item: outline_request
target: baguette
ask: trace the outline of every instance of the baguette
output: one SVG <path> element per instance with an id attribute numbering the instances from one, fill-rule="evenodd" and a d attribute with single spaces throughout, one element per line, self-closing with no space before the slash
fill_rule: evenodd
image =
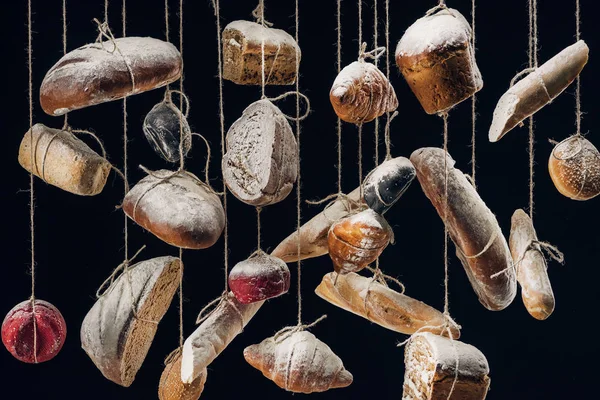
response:
<path id="1" fill-rule="evenodd" d="M 183 383 L 190 384 L 201 375 L 208 365 L 229 345 L 248 323 L 264 303 L 264 300 L 246 305 L 238 302 L 233 294 L 229 292 L 225 300 L 222 300 L 214 310 L 185 341 L 182 356 L 181 379 Z"/>
<path id="2" fill-rule="evenodd" d="M 450 237 L 456 246 L 458 257 L 461 261 L 471 284 L 481 303 L 489 310 L 502 310 L 512 302 L 516 294 L 516 278 L 509 248 L 495 217 L 463 173 L 454 167 L 454 160 L 440 148 L 421 148 L 412 153 L 410 159 L 417 171 L 417 177 L 425 194 L 433 204 L 448 229 Z M 445 211 L 445 163 L 448 169 L 448 217 L 444 219 Z M 501 271 L 505 272 L 494 278 L 491 276 Z"/>
<path id="3" fill-rule="evenodd" d="M 360 316 L 387 329 L 404 334 L 413 334 L 418 331 L 429 331 L 438 334 L 447 334 L 445 327 L 449 327 L 454 338 L 458 338 L 461 334 L 457 325 L 453 323 L 448 324 L 443 314 L 437 310 L 420 301 L 394 291 L 378 282 L 354 273 L 350 273 L 342 275 L 334 272 L 326 274 L 314 292 L 320 297 L 334 305 Z"/>
<path id="4" fill-rule="evenodd" d="M 94 151 L 86 144 L 71 133 L 67 131 L 49 128 L 39 123 L 33 126 L 24 136 L 20 145 L 18 159 L 20 165 L 25 169 L 50 184 L 71 193 L 84 196 L 92 196 L 100 193 L 105 186 L 111 167 L 109 162 Z M 33 155 L 31 146 L 33 140 Z"/>
<path id="5" fill-rule="evenodd" d="M 555 306 L 555 299 L 547 271 L 547 264 L 539 244 L 536 243 L 538 238 L 531 219 L 523 210 L 519 209 L 514 212 L 511 221 L 511 230 L 509 243 L 513 260 L 515 264 L 518 281 L 521 287 L 523 303 L 530 315 L 539 320 L 546 320 L 552 313 Z"/>
<path id="6" fill-rule="evenodd" d="M 177 258 L 166 256 L 143 261 L 130 267 L 118 277 L 107 291 L 96 302 L 84 319 L 81 329 L 81 346 L 106 378 L 124 387 L 130 386 L 142 364 L 151 345 L 160 321 L 167 310 L 178 287 L 180 271 L 182 267 L 181 261 Z"/>
<path id="7" fill-rule="evenodd" d="M 122 98 L 164 86 L 179 79 L 182 73 L 182 60 L 179 51 L 170 43 L 147 37 L 128 37 L 115 39 L 116 49 L 112 41 L 88 44 L 66 54 L 46 74 L 40 89 L 40 102 L 43 109 L 47 114 L 57 116 L 78 109 Z"/>
<path id="8" fill-rule="evenodd" d="M 426 332 L 414 335 L 407 344 L 405 350 L 405 373 L 402 400 L 485 400 L 490 384 L 489 371 L 489 365 L 483 353 L 473 346 L 456 340 L 452 340 Z"/>
<path id="9" fill-rule="evenodd" d="M 585 42 L 581 40 L 566 48 L 531 73 L 513 86 L 500 98 L 493 114 L 493 119 L 489 133 L 489 142 L 496 142 L 525 119 L 534 114 L 562 93 L 575 79 L 581 72 L 588 60 L 589 49 Z"/>

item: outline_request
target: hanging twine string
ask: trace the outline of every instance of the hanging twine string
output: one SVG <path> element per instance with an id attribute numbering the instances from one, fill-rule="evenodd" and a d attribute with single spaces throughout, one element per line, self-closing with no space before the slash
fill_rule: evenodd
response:
<path id="1" fill-rule="evenodd" d="M 472 136 L 471 141 L 472 155 L 471 168 L 472 166 L 471 181 L 473 186 L 477 191 L 476 180 L 476 131 L 477 113 L 476 109 L 477 97 L 476 93 L 474 93 L 471 99 L 472 127 Z M 473 59 L 476 51 L 476 0 L 472 0 L 472 6 L 471 10 L 472 24 L 471 22 L 472 30 L 472 43 Z"/>
<path id="2" fill-rule="evenodd" d="M 220 11 L 220 0 L 213 0 L 213 6 L 216 20 L 217 40 L 218 66 L 219 98 L 219 122 L 221 137 L 221 154 L 223 158 L 226 151 L 226 140 L 225 131 L 224 110 L 223 87 L 223 62 L 221 50 L 221 34 Z M 227 189 L 223 176 L 223 204 L 225 216 L 225 222 L 223 235 L 224 237 L 224 292 L 226 292 L 228 287 L 228 277 L 229 251 L 227 205 Z"/>
<path id="3" fill-rule="evenodd" d="M 391 150 L 390 127 L 391 122 L 398 114 L 397 110 L 391 116 L 389 111 L 386 111 L 386 122 L 384 134 L 385 136 L 386 156 L 386 160 L 391 159 Z M 385 48 L 388 49 L 390 48 L 390 21 L 389 4 L 389 0 L 385 0 L 385 42 L 386 40 Z M 390 78 L 390 52 L 387 50 L 385 54 L 386 58 L 386 76 L 389 82 Z"/>
<path id="4" fill-rule="evenodd" d="M 265 89 L 266 78 L 265 73 L 265 36 L 264 33 L 261 37 L 261 98 L 266 98 Z M 272 26 L 272 24 L 265 20 L 264 14 L 265 10 L 264 0 L 259 0 L 258 6 L 253 10 L 252 14 L 255 18 L 257 22 L 262 25 L 263 29 L 267 26 Z"/>
<path id="5" fill-rule="evenodd" d="M 581 103 L 581 79 L 578 73 L 576 80 L 576 135 L 581 136 L 581 122 L 582 118 Z M 579 41 L 581 38 L 581 13 L 580 0 L 576 0 L 576 10 L 575 14 L 576 20 L 576 41 Z"/>
<path id="6" fill-rule="evenodd" d="M 257 250 L 261 250 L 261 214 L 262 208 L 260 207 L 256 207 L 257 228 Z"/>
<path id="7" fill-rule="evenodd" d="M 62 20 L 63 30 L 62 34 L 63 50 L 63 55 L 66 55 L 67 51 L 67 11 L 66 0 L 62 0 Z M 64 125 L 68 125 L 68 114 L 67 112 L 64 116 Z"/>
<path id="8" fill-rule="evenodd" d="M 165 40 L 170 43 L 170 33 L 169 14 L 169 0 L 165 0 L 164 2 L 164 6 L 165 26 Z"/>
<path id="9" fill-rule="evenodd" d="M 528 50 L 529 64 L 529 68 L 537 69 L 538 65 L 538 38 L 537 15 L 537 0 L 529 0 L 529 45 Z M 529 116 L 529 144 L 528 148 L 529 158 L 529 216 L 533 221 L 534 209 L 534 168 L 535 162 L 534 145 L 535 141 L 534 126 L 534 120 L 533 116 Z"/>
<path id="10" fill-rule="evenodd" d="M 284 327 L 275 334 L 273 339 L 275 343 L 280 343 L 295 333 L 303 331 L 312 328 L 320 322 L 327 318 L 327 315 L 323 315 L 313 322 L 309 324 L 300 324 L 293 326 Z"/>
<path id="11" fill-rule="evenodd" d="M 379 165 L 379 117 L 376 117 L 374 125 L 374 137 L 375 144 L 374 155 L 374 160 L 375 166 Z M 373 5 L 374 13 L 373 11 L 374 23 L 374 32 L 373 37 L 374 43 L 374 47 L 377 48 L 378 44 L 378 1 L 374 0 Z M 378 57 L 374 61 L 374 65 L 378 66 Z"/>
<path id="12" fill-rule="evenodd" d="M 358 0 L 358 40 L 359 52 L 360 52 L 363 41 L 363 31 L 362 27 L 363 23 L 362 2 L 362 0 Z"/>
<path id="13" fill-rule="evenodd" d="M 397 110 L 390 116 L 388 112 L 387 119 L 385 129 L 385 136 L 386 156 L 386 160 L 390 160 L 392 158 L 391 153 L 391 149 L 392 145 L 391 142 L 390 127 L 391 123 L 395 117 L 399 114 Z"/>
<path id="14" fill-rule="evenodd" d="M 30 265 L 31 285 L 31 294 L 30 298 L 33 316 L 35 313 L 36 304 L 35 295 L 35 204 L 34 179 L 33 168 L 30 173 L 29 186 L 30 200 L 29 198 L 30 212 L 30 237 L 31 261 Z M 33 51 L 32 46 L 32 9 L 31 0 L 28 0 L 27 13 L 28 45 L 27 43 L 28 65 L 28 94 L 29 116 L 29 127 L 31 133 L 33 125 L 33 69 L 32 55 Z M 36 318 L 33 318 L 33 348 L 36 349 L 33 353 L 34 355 L 34 362 L 38 363 L 37 356 L 37 323 Z M 33 133 L 30 136 L 30 149 L 33 149 Z"/>
<path id="15" fill-rule="evenodd" d="M 342 125 L 341 120 L 338 116 L 337 121 L 337 142 L 338 162 L 337 166 L 338 180 L 337 179 L 338 187 L 338 193 L 342 193 L 342 138 L 341 140 L 342 132 Z M 341 47 L 342 32 L 341 19 L 341 0 L 337 0 L 337 66 L 337 70 L 338 76 L 341 71 L 341 62 L 342 64 L 341 52 L 342 48 Z"/>
<path id="16" fill-rule="evenodd" d="M 545 253 L 552 259 L 562 265 L 564 265 L 565 260 L 564 255 L 557 247 L 547 242 L 536 240 L 531 240 L 521 256 L 517 261 L 508 267 L 490 276 L 493 280 L 503 274 L 507 274 L 509 271 L 514 270 L 517 274 L 519 268 L 527 253 L 527 252 L 532 251 L 538 252 L 545 259 Z"/>
<path id="17" fill-rule="evenodd" d="M 437 6 L 434 7 L 430 9 L 426 12 L 426 16 L 429 16 L 438 12 L 442 10 L 447 10 L 448 8 L 444 1 L 442 0 L 440 0 Z"/>
<path id="18" fill-rule="evenodd" d="M 300 102 L 300 78 L 299 63 L 300 55 L 296 53 L 296 129 L 297 151 L 297 181 L 296 185 L 297 193 L 297 234 L 300 235 L 301 223 L 301 206 L 302 202 L 301 195 L 301 147 Z M 302 326 L 302 301 L 301 278 L 301 244 L 299 240 L 297 242 L 297 253 L 298 257 L 297 264 L 297 295 L 298 309 L 297 322 L 298 326 Z M 300 22 L 299 11 L 299 0 L 295 0 L 295 39 L 299 46 L 299 26 Z"/>
<path id="19" fill-rule="evenodd" d="M 444 281 L 444 315 L 449 316 L 449 268 L 448 245 L 448 230 L 447 226 L 448 206 L 448 178 L 449 174 L 448 165 L 448 113 L 441 114 L 443 121 L 443 139 L 444 161 L 444 272 L 445 276 Z"/>
<path id="20" fill-rule="evenodd" d="M 109 0 L 105 0 L 104 3 L 104 22 L 108 24 L 108 20 L 109 14 L 108 12 L 109 8 Z"/>
<path id="21" fill-rule="evenodd" d="M 123 100 L 123 162 L 124 188 L 124 196 L 127 194 L 129 186 L 128 181 L 128 134 L 127 127 L 128 129 L 127 120 L 127 99 L 126 96 Z M 128 217 L 124 213 L 124 260 L 129 260 L 129 249 L 128 226 Z M 127 14 L 126 5 L 126 0 L 122 0 L 122 29 L 123 37 L 126 37 Z M 126 263 L 126 268 L 128 267 L 128 263 Z M 117 49 L 116 43 L 114 48 Z"/>

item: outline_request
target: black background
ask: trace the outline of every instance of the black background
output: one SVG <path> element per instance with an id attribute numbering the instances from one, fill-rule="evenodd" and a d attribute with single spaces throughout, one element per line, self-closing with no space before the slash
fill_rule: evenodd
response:
<path id="1" fill-rule="evenodd" d="M 549 272 L 557 300 L 555 313 L 544 323 L 528 316 L 519 295 L 511 306 L 503 312 L 489 312 L 479 304 L 456 257 L 450 256 L 450 306 L 453 317 L 463 326 L 463 340 L 481 349 L 490 361 L 492 383 L 488 399 L 551 399 L 594 397 L 595 371 L 600 348 L 596 339 L 600 244 L 598 199 L 575 203 L 556 192 L 545 167 L 552 147 L 546 138 L 563 139 L 574 132 L 574 86 L 536 115 L 536 197 L 535 222 L 539 237 L 558 246 L 566 255 L 566 266 L 550 263 Z M 155 399 L 164 357 L 178 345 L 178 315 L 176 300 L 162 322 L 142 369 L 128 390 L 104 379 L 80 347 L 79 326 L 94 302 L 94 291 L 123 259 L 123 214 L 114 207 L 122 200 L 122 182 L 113 173 L 103 193 L 92 198 L 78 197 L 36 180 L 36 223 L 37 297 L 54 303 L 62 312 L 69 326 L 65 347 L 53 361 L 38 365 L 25 365 L 0 350 L 3 398 Z M 514 209 L 528 207 L 527 129 L 515 129 L 495 145 L 486 141 L 493 108 L 515 74 L 527 66 L 527 0 L 506 0 L 501 2 L 479 1 L 477 12 L 477 60 L 486 84 L 478 97 L 477 171 L 480 195 L 497 216 L 506 236 Z M 18 146 L 28 126 L 25 0 L 3 7 L 4 102 L 2 119 L 3 209 L 5 232 L 0 300 L 2 314 L 29 297 L 28 173 L 17 164 Z M 316 399 L 363 399 L 369 395 L 384 399 L 401 398 L 403 375 L 403 350 L 395 345 L 406 338 L 339 309 L 318 298 L 313 291 L 323 275 L 332 269 L 327 256 L 302 263 L 304 320 L 309 322 L 326 312 L 330 317 L 311 330 L 338 354 L 355 377 L 351 387 L 313 395 Z M 336 74 L 336 1 L 300 1 L 301 87 L 311 99 L 313 113 L 302 125 L 302 199 L 321 198 L 336 191 L 336 119 L 327 96 Z M 381 267 L 407 284 L 407 293 L 439 309 L 443 308 L 443 224 L 416 182 L 387 216 L 398 242 L 383 253 Z M 220 188 L 217 61 L 215 21 L 210 0 L 186 1 L 184 7 L 185 89 L 192 102 L 190 121 L 195 131 L 205 135 L 212 144 L 211 183 Z M 295 289 L 264 306 L 244 331 L 211 365 L 203 398 L 214 399 L 254 396 L 269 399 L 292 398 L 243 361 L 242 349 L 265 338 L 297 319 Z M 62 55 L 61 0 L 33 0 L 34 20 L 33 54 L 34 121 L 58 128 L 64 121 L 44 114 L 38 103 L 39 87 L 45 73 Z M 192 333 L 197 312 L 223 290 L 223 240 L 208 250 L 185 252 L 184 315 L 186 336 Z M 391 78 L 400 101 L 399 114 L 392 127 L 393 154 L 407 156 L 418 147 L 442 145 L 442 121 L 425 114 L 392 63 Z M 540 61 L 544 61 L 575 41 L 575 0 L 569 1 L 539 1 Z M 161 89 L 129 98 L 128 107 L 130 181 L 134 183 L 143 177 L 138 164 L 154 169 L 168 167 L 151 151 L 140 129 L 145 113 L 164 96 Z M 599 45 L 593 0 L 583 0 L 583 32 L 593 55 L 582 76 L 584 120 L 583 129 L 598 147 L 598 113 L 600 84 L 595 54 Z M 122 165 L 122 124 L 121 101 L 72 112 L 69 119 L 73 128 L 94 130 L 102 139 L 114 164 Z M 255 210 L 229 196 L 231 265 L 245 258 L 255 249 Z M 97 38 L 92 18 L 103 18 L 103 1 L 68 1 L 68 50 L 74 49 Z M 127 35 L 165 37 L 163 0 L 128 0 Z M 295 228 L 295 194 L 263 211 L 263 247 L 271 249 Z M 450 151 L 462 171 L 469 172 L 471 131 L 470 100 L 453 109 L 450 118 Z M 391 1 L 391 42 L 392 52 L 405 29 L 436 3 Z M 225 81 L 225 121 L 228 128 L 248 104 L 260 97 L 260 87 L 241 87 Z M 343 142 L 343 187 L 347 192 L 357 186 L 357 129 L 344 123 Z M 357 1 L 344 0 L 343 5 L 343 65 L 356 60 L 357 50 Z M 146 244 L 142 259 L 178 252 L 130 222 L 130 247 L 133 251 Z M 266 18 L 278 27 L 294 33 L 294 1 L 267 0 Z M 250 17 L 256 2 L 222 0 L 222 24 Z M 187 163 L 189 171 L 201 175 L 206 151 L 198 139 Z M 364 170 L 373 168 L 373 122 L 364 127 Z M 373 1 L 364 1 L 364 36 L 372 47 Z M 111 1 L 109 20 L 117 37 L 121 31 L 121 1 Z M 178 41 L 177 1 L 171 1 L 171 40 Z M 470 19 L 470 0 L 448 2 Z M 321 208 L 303 205 L 303 220 L 312 217 Z M 380 46 L 383 42 L 384 0 L 380 0 Z M 267 87 L 267 96 L 283 94 L 285 87 Z M 284 111 L 293 113 L 293 100 L 280 104 Z"/>

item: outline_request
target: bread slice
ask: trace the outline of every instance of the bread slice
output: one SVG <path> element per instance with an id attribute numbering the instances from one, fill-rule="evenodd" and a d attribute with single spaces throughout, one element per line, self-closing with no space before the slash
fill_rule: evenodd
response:
<path id="1" fill-rule="evenodd" d="M 135 264 L 117 278 L 111 287 L 100 297 L 86 316 L 81 327 L 81 337 L 82 347 L 105 377 L 119 385 L 127 387 L 131 385 L 146 356 L 151 345 L 159 323 L 168 308 L 177 289 L 182 263 L 178 258 L 168 256 L 151 259 Z"/>

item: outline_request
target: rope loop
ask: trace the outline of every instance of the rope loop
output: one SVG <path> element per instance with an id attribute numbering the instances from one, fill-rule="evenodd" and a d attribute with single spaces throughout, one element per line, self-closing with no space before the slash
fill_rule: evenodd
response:
<path id="1" fill-rule="evenodd" d="M 363 62 L 367 59 L 377 60 L 378 59 L 386 52 L 386 48 L 384 46 L 378 47 L 372 50 L 367 52 L 366 50 L 367 46 L 367 42 L 363 42 L 360 49 L 358 58 L 359 62 Z"/>
<path id="2" fill-rule="evenodd" d="M 303 331 L 312 328 L 320 322 L 327 318 L 327 315 L 323 315 L 317 319 L 313 322 L 309 324 L 302 324 L 300 323 L 294 326 L 285 327 L 280 330 L 275 334 L 273 338 L 275 343 L 280 343 L 295 333 Z"/>
<path id="3" fill-rule="evenodd" d="M 549 257 L 560 264 L 564 266 L 565 260 L 564 253 L 560 251 L 557 247 L 547 242 L 537 240 L 533 239 L 535 240 L 531 240 L 519 260 L 508 267 L 490 276 L 493 280 L 494 279 L 503 274 L 509 273 L 507 272 L 513 269 L 516 273 L 518 268 L 524 259 L 528 251 L 535 251 L 541 254 L 545 259 L 544 252 Z"/>
<path id="4" fill-rule="evenodd" d="M 146 247 L 144 244 L 131 258 L 125 260 L 115 268 L 108 278 L 103 282 L 96 292 L 96 298 L 99 299 L 111 291 L 114 286 L 114 282 L 124 273 L 125 273 L 130 265 L 137 257 Z"/>
<path id="5" fill-rule="evenodd" d="M 221 295 L 207 304 L 200 312 L 197 317 L 196 322 L 197 325 L 200 324 L 210 317 L 217 309 L 220 304 L 225 301 L 229 301 L 229 295 L 227 290 L 224 290 Z"/>
<path id="6" fill-rule="evenodd" d="M 252 11 L 252 15 L 255 19 L 258 24 L 269 27 L 269 28 L 273 26 L 273 23 L 272 23 L 268 21 L 264 18 L 264 1 L 260 0 L 256 8 Z"/>
<path id="7" fill-rule="evenodd" d="M 295 91 L 289 91 L 274 98 L 263 96 L 260 98 L 268 100 L 273 103 L 286 98 L 290 96 L 295 95 L 301 97 L 306 103 L 306 110 L 303 115 L 294 117 L 283 114 L 286 119 L 293 121 L 301 121 L 307 118 L 311 111 L 311 106 L 310 101 L 308 97 L 302 93 Z"/>

